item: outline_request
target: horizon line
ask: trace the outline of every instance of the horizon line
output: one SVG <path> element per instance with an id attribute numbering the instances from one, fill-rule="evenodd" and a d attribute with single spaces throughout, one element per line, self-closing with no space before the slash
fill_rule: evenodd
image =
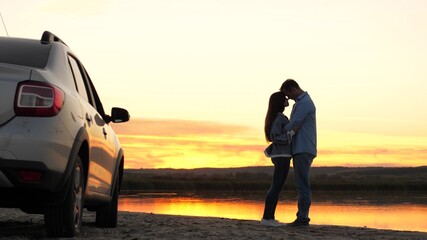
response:
<path id="1" fill-rule="evenodd" d="M 270 166 L 252 166 L 232 167 L 227 168 L 225 167 L 209 167 L 189 168 L 124 168 L 124 170 L 189 170 L 210 169 L 233 169 L 250 168 L 271 167 L 275 167 L 272 165 Z M 427 167 L 427 165 L 421 165 L 419 166 L 312 166 L 312 168 L 392 168 L 396 169 L 403 168 L 420 168 Z M 294 166 L 290 166 L 291 169 Z"/>

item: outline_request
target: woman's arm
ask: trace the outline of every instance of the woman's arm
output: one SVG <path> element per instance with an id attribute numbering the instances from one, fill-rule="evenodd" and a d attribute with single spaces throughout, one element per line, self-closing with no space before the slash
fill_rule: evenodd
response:
<path id="1" fill-rule="evenodd" d="M 277 143 L 284 144 L 288 144 L 290 141 L 286 129 L 283 127 L 290 121 L 284 115 L 282 116 L 278 115 L 278 116 L 273 123 L 271 131 L 271 134 L 272 142 Z"/>

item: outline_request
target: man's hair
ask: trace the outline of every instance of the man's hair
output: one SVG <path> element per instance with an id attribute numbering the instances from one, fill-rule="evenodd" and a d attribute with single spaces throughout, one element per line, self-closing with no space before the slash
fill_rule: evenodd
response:
<path id="1" fill-rule="evenodd" d="M 299 85 L 298 84 L 295 80 L 291 79 L 288 79 L 284 81 L 280 89 L 282 91 L 289 91 L 294 88 L 299 89 L 300 89 Z"/>

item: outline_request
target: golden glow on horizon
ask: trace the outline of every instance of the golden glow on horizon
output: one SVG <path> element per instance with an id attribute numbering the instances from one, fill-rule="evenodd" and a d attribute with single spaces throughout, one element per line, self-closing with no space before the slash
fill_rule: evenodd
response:
<path id="1" fill-rule="evenodd" d="M 253 129 L 248 127 L 205 122 L 174 120 L 151 120 L 133 119 L 130 123 L 113 125 L 125 150 L 125 168 L 200 168 L 207 167 L 220 168 L 254 166 L 266 166 L 271 165 L 271 161 L 263 155 L 263 150 L 267 145 L 264 140 L 262 130 Z M 424 165 L 427 158 L 427 137 L 410 137 L 388 136 L 369 134 L 324 131 L 320 129 L 318 135 L 318 156 L 315 160 L 313 166 L 419 166 Z"/>
<path id="2" fill-rule="evenodd" d="M 412 137 L 406 136 L 389 136 L 364 133 L 338 132 L 326 131 L 320 131 L 318 138 L 318 144 L 319 158 L 315 159 L 318 165 L 323 166 L 318 159 L 322 159 L 322 162 L 326 162 L 326 166 L 334 166 L 340 166 L 393 166 L 397 167 L 412 166 L 419 166 L 426 165 L 427 153 L 427 136 L 422 137 L 416 136 Z"/>
<path id="3" fill-rule="evenodd" d="M 153 136 L 139 136 L 119 135 L 120 140 L 126 152 L 126 167 L 139 168 L 190 168 L 213 167 L 239 167 L 245 165 L 253 166 L 259 165 L 263 165 L 261 157 L 254 157 L 254 152 L 258 153 L 262 151 L 262 146 L 258 143 L 261 141 L 255 141 L 251 139 L 222 136 L 199 137 L 196 135 L 181 137 Z M 138 159 L 141 159 L 138 165 Z"/>

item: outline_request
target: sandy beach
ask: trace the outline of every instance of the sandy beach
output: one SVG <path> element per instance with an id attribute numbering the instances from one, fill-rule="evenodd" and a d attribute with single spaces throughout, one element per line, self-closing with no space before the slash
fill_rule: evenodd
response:
<path id="1" fill-rule="evenodd" d="M 150 214 L 148 213 L 119 212 L 118 227 L 113 229 L 102 229 L 94 227 L 94 214 L 85 210 L 83 222 L 82 231 L 75 239 L 90 239 L 94 240 L 99 239 L 317 239 L 327 239 L 331 240 L 348 239 L 427 239 L 427 233 L 421 232 L 398 231 L 361 228 L 339 226 L 317 225 L 312 225 L 309 227 L 294 228 L 286 226 L 273 228 L 260 225 L 259 221 L 204 217 L 196 217 Z M 43 239 L 47 237 L 44 231 L 43 215 L 32 215 L 26 214 L 16 209 L 6 209 L 2 208 L 0 215 L 0 239 Z"/>

